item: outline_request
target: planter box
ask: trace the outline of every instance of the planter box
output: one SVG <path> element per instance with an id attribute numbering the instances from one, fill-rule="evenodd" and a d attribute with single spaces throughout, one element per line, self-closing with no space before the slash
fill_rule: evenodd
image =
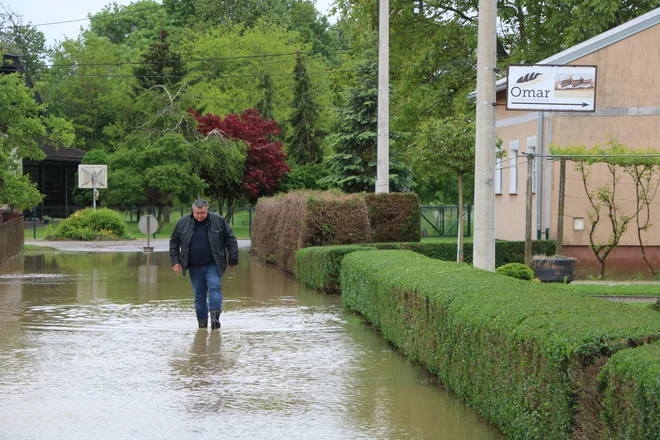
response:
<path id="1" fill-rule="evenodd" d="M 546 257 L 542 258 L 536 258 L 532 260 L 532 266 L 534 270 L 535 278 L 537 278 L 543 282 L 570 282 L 575 280 L 575 273 L 576 261 L 574 258 L 566 257 Z"/>

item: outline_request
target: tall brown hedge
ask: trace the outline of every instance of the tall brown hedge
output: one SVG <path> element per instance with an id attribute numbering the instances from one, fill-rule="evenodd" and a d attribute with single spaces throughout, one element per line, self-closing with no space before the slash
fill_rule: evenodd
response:
<path id="1" fill-rule="evenodd" d="M 416 195 L 364 194 L 343 194 L 337 191 L 295 191 L 282 195 L 260 199 L 256 208 L 251 237 L 251 253 L 262 261 L 273 264 L 291 273 L 295 273 L 295 254 L 300 249 L 311 246 L 317 246 L 366 243 L 371 242 L 376 238 L 378 242 L 395 241 L 419 241 L 419 208 Z M 379 230 L 375 232 L 370 222 L 371 217 Z M 416 238 L 412 238 L 412 230 L 416 231 Z"/>
<path id="2" fill-rule="evenodd" d="M 377 243 L 392 242 L 419 242 L 421 238 L 420 221 L 420 208 L 418 196 L 414 193 L 391 193 L 387 194 L 364 194 L 372 233 L 371 242 Z"/>

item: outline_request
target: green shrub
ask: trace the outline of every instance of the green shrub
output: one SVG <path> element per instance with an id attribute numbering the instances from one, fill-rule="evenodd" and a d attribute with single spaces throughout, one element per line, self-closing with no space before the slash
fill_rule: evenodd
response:
<path id="1" fill-rule="evenodd" d="M 660 324 L 654 311 L 633 309 L 624 304 L 570 294 L 549 285 L 522 282 L 467 265 L 433 260 L 412 251 L 357 251 L 344 257 L 341 272 L 342 300 L 345 305 L 361 314 L 382 332 L 383 336 L 413 361 L 419 363 L 438 376 L 444 384 L 485 418 L 498 426 L 507 437 L 522 439 L 546 439 L 597 438 L 591 427 L 600 425 L 600 408 L 586 404 L 597 392 L 594 376 L 604 357 L 623 349 L 660 338 Z"/>
<path id="2" fill-rule="evenodd" d="M 660 439 L 660 344 L 655 343 L 644 346 L 620 351 L 612 356 L 599 374 L 600 391 L 604 393 L 603 408 L 604 433 L 602 438 L 615 439 Z"/>
<path id="3" fill-rule="evenodd" d="M 496 273 L 515 278 L 523 280 L 532 280 L 534 277 L 534 273 L 532 269 L 525 265 L 521 263 L 509 263 L 496 268 Z"/>
<path id="4" fill-rule="evenodd" d="M 59 222 L 56 228 L 48 228 L 46 232 L 46 239 L 58 240 L 82 240 L 86 241 L 97 240 L 126 239 L 132 238 L 127 231 L 127 226 L 122 218 L 121 214 L 106 208 L 102 208 L 95 210 L 91 208 L 87 208 L 76 212 L 66 219 Z"/>

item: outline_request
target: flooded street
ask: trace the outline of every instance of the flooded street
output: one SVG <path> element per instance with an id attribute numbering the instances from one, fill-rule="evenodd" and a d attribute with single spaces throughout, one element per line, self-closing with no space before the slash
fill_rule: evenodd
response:
<path id="1" fill-rule="evenodd" d="M 326 439 L 503 439 L 497 430 L 468 409 L 430 375 L 391 348 L 376 331 L 341 306 L 341 297 L 326 295 L 298 286 L 294 278 L 248 259 L 247 251 L 241 250 L 241 264 L 226 274 L 223 281 L 224 306 L 221 331 L 198 330 L 189 279 L 174 274 L 166 252 L 147 256 L 139 252 L 95 253 L 31 253 L 0 266 L 0 439 Z"/>

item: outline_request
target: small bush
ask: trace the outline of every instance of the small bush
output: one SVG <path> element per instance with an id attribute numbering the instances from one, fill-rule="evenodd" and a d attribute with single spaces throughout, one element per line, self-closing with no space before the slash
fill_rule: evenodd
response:
<path id="1" fill-rule="evenodd" d="M 503 275 L 523 280 L 532 280 L 534 277 L 534 272 L 527 266 L 523 264 L 519 263 L 509 263 L 496 268 L 496 272 Z"/>
<path id="2" fill-rule="evenodd" d="M 119 213 L 106 208 L 101 208 L 97 210 L 87 208 L 76 212 L 66 219 L 61 221 L 56 228 L 49 228 L 46 233 L 46 239 L 57 240 L 81 240 L 85 241 L 98 240 L 127 239 L 133 238 L 128 234 L 126 224 Z"/>

